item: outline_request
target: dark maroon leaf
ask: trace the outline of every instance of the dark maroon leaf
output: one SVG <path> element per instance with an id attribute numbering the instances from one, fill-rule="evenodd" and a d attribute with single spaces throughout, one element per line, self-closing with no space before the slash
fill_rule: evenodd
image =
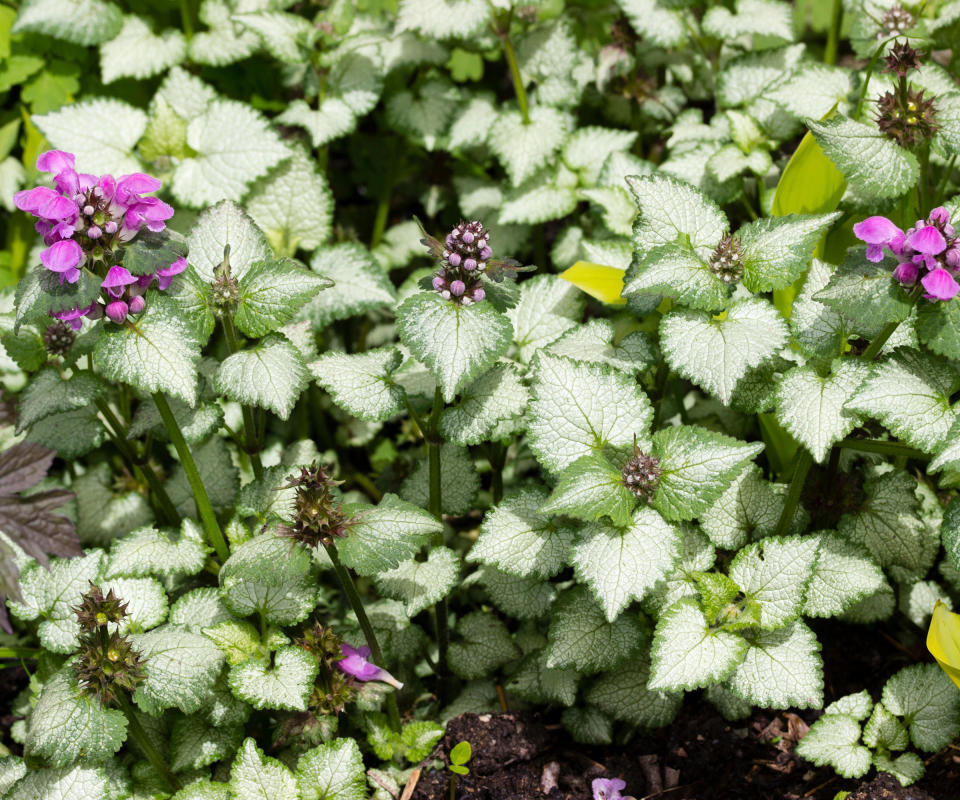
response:
<path id="1" fill-rule="evenodd" d="M 30 503 L 31 497 L 20 500 L 16 498 L 1 498 L 0 503 L 0 528 L 18 544 L 29 555 L 45 566 L 48 562 L 47 554 L 65 557 L 73 557 L 82 555 L 82 548 L 76 535 L 73 522 L 68 517 L 51 513 L 43 508 L 43 504 Z"/>
<path id="2" fill-rule="evenodd" d="M 0 425 L 11 425 L 16 423 L 17 416 L 16 413 L 16 405 L 14 401 L 7 398 L 1 388 L 0 390 Z"/>
<path id="3" fill-rule="evenodd" d="M 51 511 L 74 499 L 75 493 L 65 489 L 55 489 L 21 497 L 21 502 L 28 503 L 39 510 L 46 511 Z"/>
<path id="4" fill-rule="evenodd" d="M 0 454 L 0 495 L 7 496 L 14 495 L 37 484 L 44 479 L 56 455 L 56 451 L 31 443 L 20 443 Z"/>

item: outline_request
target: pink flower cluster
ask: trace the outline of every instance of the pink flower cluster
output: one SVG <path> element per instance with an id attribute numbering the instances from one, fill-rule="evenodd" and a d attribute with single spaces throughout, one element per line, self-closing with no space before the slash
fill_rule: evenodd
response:
<path id="1" fill-rule="evenodd" d="M 950 221 L 949 212 L 943 207 L 937 207 L 929 213 L 927 220 L 918 220 L 915 225 L 905 232 L 888 219 L 881 216 L 870 217 L 854 225 L 853 233 L 867 244 L 866 258 L 877 263 L 884 259 L 884 248 L 889 249 L 900 261 L 892 274 L 904 286 L 914 286 L 919 279 L 928 300 L 945 301 L 952 299 L 960 290 L 960 284 L 956 279 L 960 272 L 960 242 Z"/>
<path id="2" fill-rule="evenodd" d="M 58 275 L 60 282 L 76 283 L 84 268 L 101 278 L 102 303 L 97 300 L 88 306 L 51 314 L 79 330 L 83 316 L 94 319 L 104 316 L 119 324 L 130 314 L 139 314 L 145 307 L 144 293 L 155 279 L 161 291 L 166 289 L 174 276 L 186 268 L 186 260 L 181 258 L 151 274 L 136 277 L 118 263 L 122 260 L 122 247 L 133 239 L 142 228 L 155 232 L 163 231 L 174 210 L 158 198 L 144 195 L 159 190 L 161 181 L 140 172 L 118 178 L 108 175 L 98 176 L 76 172 L 74 154 L 53 150 L 40 155 L 36 163 L 39 170 L 53 174 L 54 189 L 42 186 L 18 192 L 14 199 L 16 207 L 33 215 L 37 220 L 35 227 L 47 246 L 41 254 L 41 262 L 45 268 Z"/>

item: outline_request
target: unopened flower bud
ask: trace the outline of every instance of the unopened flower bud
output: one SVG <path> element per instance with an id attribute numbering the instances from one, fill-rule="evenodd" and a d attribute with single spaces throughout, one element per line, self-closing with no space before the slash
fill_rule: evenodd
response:
<path id="1" fill-rule="evenodd" d="M 432 285 L 435 290 L 440 291 L 445 288 L 445 282 L 443 277 L 437 274 L 432 281 Z"/>
<path id="2" fill-rule="evenodd" d="M 474 302 L 479 302 L 485 298 L 485 291 L 482 287 L 478 287 L 473 290 L 472 294 L 472 298 Z"/>
<path id="3" fill-rule="evenodd" d="M 734 284 L 742 278 L 743 272 L 743 254 L 739 242 L 733 237 L 728 235 L 723 238 L 714 251 L 710 260 L 710 267 L 714 274 L 727 284 Z"/>
<path id="4" fill-rule="evenodd" d="M 460 266 L 462 259 L 461 255 L 455 252 L 451 252 L 448 258 L 448 261 L 452 267 L 456 267 Z M 469 269 L 471 267 L 465 267 Z"/>
<path id="5" fill-rule="evenodd" d="M 132 314 L 138 314 L 144 310 L 145 306 L 145 298 L 141 295 L 137 295 L 130 298 L 129 303 L 129 312 Z"/>
<path id="6" fill-rule="evenodd" d="M 470 230 L 466 230 L 462 235 L 462 240 L 468 245 L 473 243 L 475 238 L 474 234 Z"/>
<path id="7" fill-rule="evenodd" d="M 464 269 L 468 271 L 472 271 L 476 268 L 477 264 L 476 260 L 472 258 L 468 258 L 463 262 Z"/>
<path id="8" fill-rule="evenodd" d="M 91 239 L 98 239 L 102 236 L 103 232 L 100 228 L 92 224 L 87 230 L 86 235 Z"/>
<path id="9" fill-rule="evenodd" d="M 118 324 L 122 323 L 126 319 L 129 309 L 128 304 L 121 300 L 117 300 L 108 304 L 105 309 L 106 316 L 114 322 Z"/>
<path id="10" fill-rule="evenodd" d="M 450 285 L 450 290 L 451 294 L 458 297 L 463 295 L 465 291 L 466 287 L 463 281 L 457 280 L 453 280 Z"/>

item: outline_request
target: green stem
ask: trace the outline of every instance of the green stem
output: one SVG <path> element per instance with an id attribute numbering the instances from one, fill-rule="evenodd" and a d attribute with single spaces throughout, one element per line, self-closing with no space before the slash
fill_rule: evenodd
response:
<path id="1" fill-rule="evenodd" d="M 930 144 L 929 141 L 920 146 L 919 159 L 921 170 L 918 187 L 919 202 L 918 217 L 925 217 L 930 208 Z"/>
<path id="2" fill-rule="evenodd" d="M 491 487 L 492 501 L 494 506 L 498 505 L 501 501 L 503 496 L 503 469 L 505 464 L 507 452 L 503 442 L 496 442 L 491 444 L 491 448 L 490 460 L 492 476 L 491 481 Z"/>
<path id="3" fill-rule="evenodd" d="M 824 63 L 832 66 L 836 64 L 844 11 L 843 0 L 834 0 L 832 12 L 831 25 L 828 34 L 824 57 Z"/>
<path id="4" fill-rule="evenodd" d="M 900 442 L 892 441 L 865 439 L 856 439 L 846 438 L 837 443 L 837 447 L 864 452 L 875 453 L 928 461 L 931 457 L 921 451 Z"/>
<path id="5" fill-rule="evenodd" d="M 900 321 L 888 322 L 877 336 L 873 339 L 863 353 L 861 357 L 866 360 L 873 360 L 879 355 L 884 345 L 899 326 Z M 923 286 L 919 282 L 910 292 L 909 297 L 912 305 L 916 303 L 923 291 Z"/>
<path id="6" fill-rule="evenodd" d="M 326 550 L 332 563 L 350 604 L 357 618 L 369 648 L 373 660 L 378 666 L 386 668 L 384 658 L 373 628 L 366 614 L 363 603 L 349 570 L 341 564 L 335 543 L 326 544 Z M 388 714 L 392 730 L 399 732 L 401 728 L 399 710 L 395 692 L 390 692 L 386 698 Z"/>
<path id="7" fill-rule="evenodd" d="M 950 179 L 957 157 L 956 152 L 951 158 L 944 171 L 943 176 L 936 189 L 936 202 L 939 204 L 944 197 L 947 185 Z"/>
<path id="8" fill-rule="evenodd" d="M 254 418 L 254 411 L 252 406 L 244 404 L 241 408 L 242 412 L 244 449 L 250 460 L 254 472 L 255 478 L 259 480 L 263 477 L 263 468 L 259 452 L 259 443 L 257 435 L 257 428 Z M 226 313 L 220 318 L 228 350 L 231 355 L 240 351 L 241 347 L 238 335 L 231 316 Z"/>
<path id="9" fill-rule="evenodd" d="M 116 448 L 133 469 L 139 469 L 143 475 L 157 504 L 158 509 L 170 525 L 180 525 L 180 516 L 153 468 L 147 459 L 138 459 L 127 441 L 127 433 L 124 425 L 115 415 L 107 402 L 103 398 L 99 398 L 94 401 L 98 410 L 106 420 Z"/>
<path id="10" fill-rule="evenodd" d="M 13 658 L 11 659 L 34 658 L 43 651 L 39 648 L 32 648 L 11 646 L 13 647 L 0 647 L 0 658 L 4 659 Z"/>
<path id="11" fill-rule="evenodd" d="M 392 195 L 394 180 L 394 162 L 391 161 L 388 170 L 387 176 L 379 198 L 371 236 L 370 247 L 372 249 L 376 248 L 381 242 L 387 225 Z"/>
<path id="12" fill-rule="evenodd" d="M 442 504 L 440 447 L 441 443 L 438 427 L 439 419 L 444 403 L 442 392 L 438 386 L 435 391 L 434 404 L 425 434 L 429 474 L 429 488 L 428 511 L 442 524 Z M 445 596 L 435 606 L 435 620 L 438 648 L 437 673 L 440 678 L 440 690 L 438 694 L 442 702 L 444 677 L 447 671 L 447 652 L 449 644 L 448 604 Z M 440 532 L 434 535 L 432 543 L 433 547 L 442 546 L 444 542 L 442 526 Z"/>
<path id="13" fill-rule="evenodd" d="M 121 709 L 126 717 L 130 732 L 140 748 L 144 753 L 152 766 L 167 783 L 173 792 L 179 791 L 183 787 L 153 744 L 140 722 L 128 698 L 123 693 L 119 693 L 117 698 Z"/>
<path id="14" fill-rule="evenodd" d="M 193 457 L 172 411 L 163 393 L 157 392 L 153 397 L 169 436 L 177 452 L 193 492 L 197 507 L 209 542 L 213 546 L 222 562 L 229 558 L 229 550 Z"/>
<path id="15" fill-rule="evenodd" d="M 517 100 L 525 126 L 530 123 L 528 103 L 525 89 L 512 43 L 508 33 L 503 33 L 502 38 L 505 55 L 509 64 Z"/>
<path id="16" fill-rule="evenodd" d="M 179 0 L 181 23 L 184 34 L 187 40 L 191 39 L 194 33 L 192 10 L 190 4 L 190 0 Z"/>
<path id="17" fill-rule="evenodd" d="M 862 84 L 860 96 L 852 118 L 858 121 L 861 117 L 864 103 L 867 97 L 869 84 L 877 62 L 881 55 L 885 52 L 887 43 L 897 37 L 893 36 L 879 43 L 869 62 Z"/>
<path id="18" fill-rule="evenodd" d="M 774 533 L 775 537 L 783 536 L 788 530 L 796 512 L 807 475 L 813 462 L 811 454 L 806 449 L 802 448 L 798 451 L 794 465 L 794 470 L 786 500 L 780 516 Z"/>

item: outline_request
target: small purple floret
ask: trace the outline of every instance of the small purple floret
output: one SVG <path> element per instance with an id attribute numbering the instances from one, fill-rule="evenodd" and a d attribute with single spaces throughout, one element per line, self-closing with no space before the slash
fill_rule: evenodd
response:
<path id="1" fill-rule="evenodd" d="M 342 644 L 341 648 L 344 658 L 336 662 L 336 666 L 343 672 L 363 682 L 374 680 L 387 683 L 398 689 L 402 688 L 403 684 L 399 682 L 388 672 L 369 660 L 370 648 L 366 646 L 355 648 L 347 644 Z"/>
<path id="2" fill-rule="evenodd" d="M 615 778 L 611 779 L 603 778 L 597 778 L 592 781 L 591 787 L 593 796 L 593 800 L 622 800 L 622 796 L 621 792 L 626 788 L 626 783 L 621 779 Z"/>

